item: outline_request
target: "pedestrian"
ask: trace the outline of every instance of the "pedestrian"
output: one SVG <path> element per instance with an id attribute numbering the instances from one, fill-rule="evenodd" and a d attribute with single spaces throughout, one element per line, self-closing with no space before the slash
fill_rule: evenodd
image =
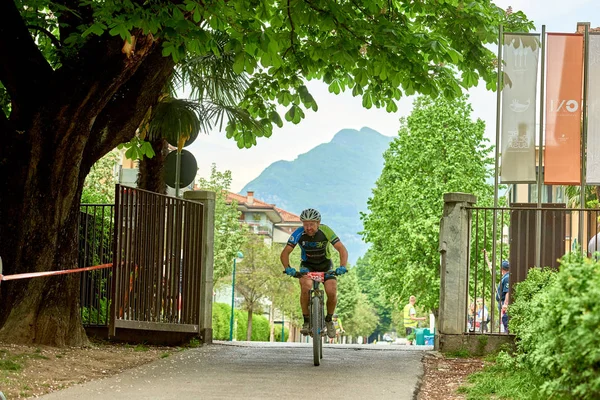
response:
<path id="1" fill-rule="evenodd" d="M 600 240 L 600 232 L 595 235 L 589 240 L 588 245 L 587 254 L 589 258 L 593 257 L 596 252 L 600 251 L 600 246 L 599 248 L 598 243 Z M 600 223 L 599 221 L 597 228 L 597 233 L 600 229 Z M 597 256 L 593 258 L 597 259 Z"/>
<path id="2" fill-rule="evenodd" d="M 501 325 L 506 333 L 508 333 L 508 324 L 509 318 L 508 314 L 509 294 L 509 285 L 510 265 L 507 260 L 503 260 L 501 264 L 501 269 L 502 277 L 498 285 L 496 293 L 496 299 L 498 306 L 499 315 L 501 315 Z"/>
<path id="3" fill-rule="evenodd" d="M 485 333 L 488 332 L 488 325 L 490 321 L 490 316 L 487 307 L 483 303 L 483 298 L 479 297 L 476 301 L 477 305 L 477 310 L 475 320 L 475 327 L 477 331 Z"/>
<path id="4" fill-rule="evenodd" d="M 424 317 L 417 317 L 415 308 L 416 298 L 414 295 L 410 295 L 409 302 L 404 308 L 404 312 L 403 319 L 407 337 L 412 334 L 417 327 L 419 321 L 424 321 L 427 319 Z"/>

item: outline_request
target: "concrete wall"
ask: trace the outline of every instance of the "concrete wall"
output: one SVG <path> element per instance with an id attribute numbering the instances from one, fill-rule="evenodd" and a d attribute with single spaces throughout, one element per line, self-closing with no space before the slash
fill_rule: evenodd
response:
<path id="1" fill-rule="evenodd" d="M 202 246 L 201 261 L 201 279 L 200 286 L 201 292 L 200 307 L 199 332 L 201 340 L 205 343 L 212 343 L 212 312 L 213 290 L 214 252 L 215 201 L 216 196 L 214 191 L 188 191 L 184 193 L 184 199 L 199 202 L 204 205 L 203 214 L 202 242 L 198 244 Z"/>

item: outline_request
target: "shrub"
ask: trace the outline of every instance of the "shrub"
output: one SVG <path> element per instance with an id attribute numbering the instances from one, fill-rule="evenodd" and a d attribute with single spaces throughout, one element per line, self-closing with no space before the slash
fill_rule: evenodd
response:
<path id="1" fill-rule="evenodd" d="M 213 303 L 213 314 L 212 318 L 213 328 L 213 338 L 217 340 L 229 340 L 230 318 L 231 309 L 230 305 L 222 303 Z"/>
<path id="2" fill-rule="evenodd" d="M 536 346 L 539 340 L 539 333 L 541 325 L 545 324 L 544 318 L 546 313 L 545 304 L 548 289 L 552 284 L 557 275 L 557 272 L 546 268 L 541 270 L 536 268 L 533 268 L 528 271 L 527 279 L 516 285 L 514 302 L 510 307 L 509 313 L 510 317 L 509 326 L 511 333 L 514 333 L 519 339 L 517 344 L 518 348 L 521 352 L 526 353 Z"/>
<path id="3" fill-rule="evenodd" d="M 213 303 L 213 315 L 212 319 L 213 325 L 213 338 L 217 340 L 229 340 L 230 321 L 231 309 L 230 305 L 222 303 Z M 252 321 L 252 330 L 251 341 L 268 341 L 270 332 L 268 319 L 261 315 L 253 314 Z M 246 341 L 248 314 L 246 311 L 236 309 L 234 312 L 234 318 L 237 322 L 237 330 L 233 332 L 237 341 Z"/>
<path id="4" fill-rule="evenodd" d="M 533 372 L 544 379 L 541 389 L 543 394 L 550 398 L 579 399 L 600 399 L 600 375 L 597 370 L 600 363 L 600 337 L 597 333 L 600 321 L 600 264 L 573 252 L 562 257 L 560 271 L 554 275 L 543 271 L 538 274 L 534 269 L 530 271 L 531 281 L 524 285 L 530 278 L 518 286 L 521 299 L 516 299 L 515 304 L 509 311 L 515 320 L 511 325 L 520 340 L 519 349 L 522 358 L 531 368 Z M 541 290 L 538 294 L 534 294 L 536 284 Z"/>
<path id="5" fill-rule="evenodd" d="M 276 342 L 280 342 L 281 340 L 281 329 L 279 325 L 275 325 L 274 334 L 274 341 Z M 289 330 L 288 328 L 284 328 L 284 342 L 287 342 L 289 338 Z"/>
<path id="6" fill-rule="evenodd" d="M 561 269 L 544 298 L 545 314 L 542 338 L 529 358 L 548 379 L 542 388 L 546 394 L 565 398 L 592 399 L 600 398 L 600 374 L 598 374 L 598 366 L 600 362 L 600 336 L 596 334 L 600 321 L 600 264 L 585 258 L 580 254 L 570 254 L 562 258 Z"/>

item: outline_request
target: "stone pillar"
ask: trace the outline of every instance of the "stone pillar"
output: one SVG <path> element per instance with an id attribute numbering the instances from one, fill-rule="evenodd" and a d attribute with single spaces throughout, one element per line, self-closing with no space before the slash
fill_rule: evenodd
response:
<path id="1" fill-rule="evenodd" d="M 201 264 L 201 280 L 200 284 L 201 296 L 201 302 L 199 312 L 199 332 L 202 342 L 206 344 L 212 343 L 213 331 L 212 327 L 213 285 L 214 257 L 214 237 L 215 215 L 215 202 L 216 196 L 215 192 L 209 191 L 187 191 L 183 193 L 184 199 L 204 204 L 203 213 L 202 239 Z"/>
<path id="2" fill-rule="evenodd" d="M 443 350 L 443 343 L 446 335 L 463 335 L 466 319 L 468 280 L 468 246 L 471 212 L 465 208 L 474 205 L 477 200 L 474 195 L 463 193 L 445 193 L 444 198 L 444 208 L 440 226 L 439 244 L 440 258 L 440 301 L 438 331 L 435 342 L 435 349 Z"/>

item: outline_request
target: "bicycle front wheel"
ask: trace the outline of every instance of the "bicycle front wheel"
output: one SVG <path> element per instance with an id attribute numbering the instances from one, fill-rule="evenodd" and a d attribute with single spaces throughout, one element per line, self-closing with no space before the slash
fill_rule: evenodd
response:
<path id="1" fill-rule="evenodd" d="M 321 323 L 322 315 L 321 304 L 318 297 L 316 296 L 311 298 L 311 323 L 313 342 L 313 351 L 314 365 L 319 367 L 322 352 L 321 348 L 322 344 L 321 331 Z"/>

